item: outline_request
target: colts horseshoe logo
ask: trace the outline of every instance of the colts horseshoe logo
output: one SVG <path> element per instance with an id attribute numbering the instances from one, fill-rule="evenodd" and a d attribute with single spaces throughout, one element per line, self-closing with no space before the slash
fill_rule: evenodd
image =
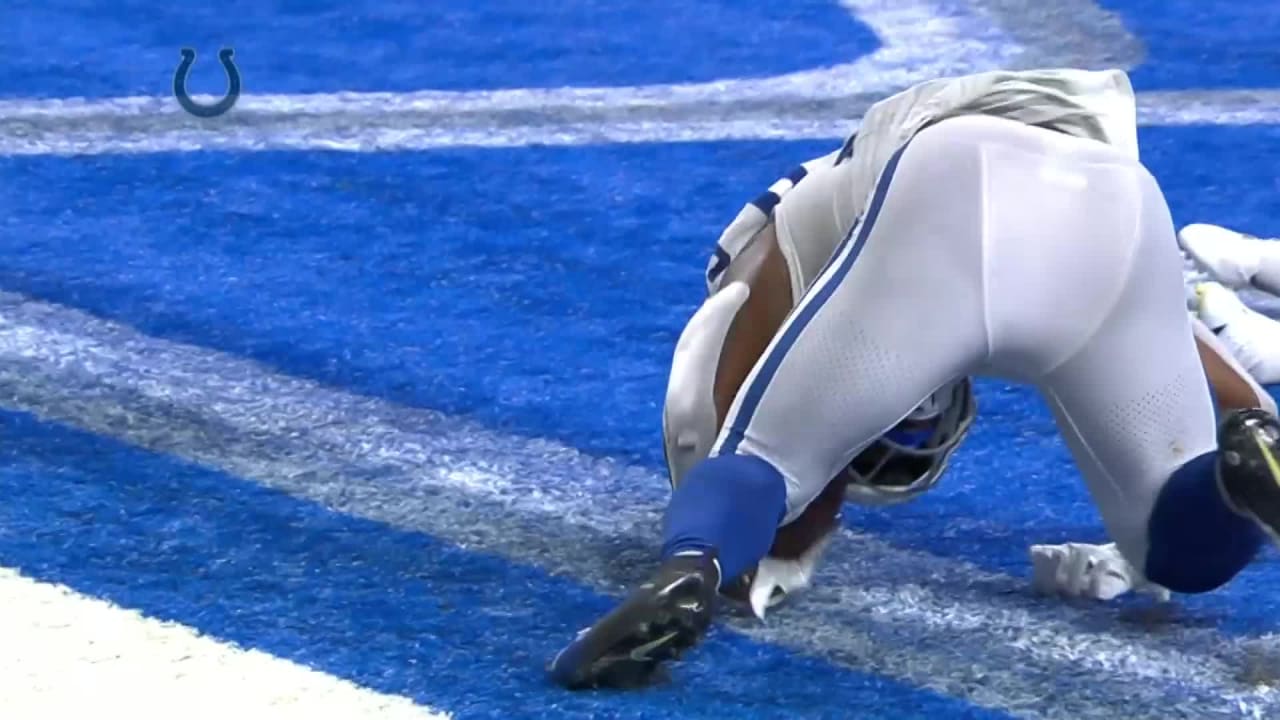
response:
<path id="1" fill-rule="evenodd" d="M 234 50 L 230 48 L 221 49 L 218 56 L 228 78 L 228 89 L 226 95 L 215 103 L 207 105 L 197 102 L 191 98 L 186 89 L 186 81 L 196 57 L 196 51 L 191 48 L 181 48 L 182 60 L 175 74 L 173 84 L 174 95 L 184 110 L 194 116 L 205 118 L 217 117 L 227 112 L 237 103 L 241 90 L 241 80 L 239 72 L 233 61 Z"/>

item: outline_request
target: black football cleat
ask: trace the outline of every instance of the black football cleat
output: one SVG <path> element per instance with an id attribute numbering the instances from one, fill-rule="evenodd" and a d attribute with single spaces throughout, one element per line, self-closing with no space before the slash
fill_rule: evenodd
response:
<path id="1" fill-rule="evenodd" d="M 1218 479 L 1222 492 L 1228 503 L 1235 511 L 1258 522 L 1276 542 L 1280 543 L 1280 419 L 1258 408 L 1232 412 L 1223 420 L 1218 433 L 1219 452 L 1218 465 Z"/>
<path id="2" fill-rule="evenodd" d="M 551 661 L 547 671 L 554 682 L 569 689 L 580 689 L 597 687 L 634 688 L 653 682 L 663 662 L 675 659 L 700 641 L 710 627 L 720 578 L 719 566 L 713 555 L 674 556 L 664 562 L 653 577 L 634 590 L 621 605 L 592 626 L 584 630 Z"/>

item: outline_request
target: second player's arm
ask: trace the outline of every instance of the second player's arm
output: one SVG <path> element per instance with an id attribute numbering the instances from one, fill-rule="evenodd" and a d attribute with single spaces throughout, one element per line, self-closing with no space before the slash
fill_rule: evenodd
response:
<path id="1" fill-rule="evenodd" d="M 1275 414 L 1277 410 L 1275 401 L 1232 356 L 1207 326 L 1197 318 L 1192 317 L 1193 329 L 1199 354 L 1219 409 L 1223 411 L 1246 408 L 1261 408 Z"/>

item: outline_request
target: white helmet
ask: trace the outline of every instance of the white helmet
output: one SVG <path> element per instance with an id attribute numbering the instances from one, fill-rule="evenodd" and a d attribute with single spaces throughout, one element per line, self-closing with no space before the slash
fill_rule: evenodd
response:
<path id="1" fill-rule="evenodd" d="M 968 432 L 976 415 L 976 409 L 971 380 L 966 377 L 947 384 L 932 394 L 903 420 L 860 453 L 845 469 L 849 479 L 845 494 L 849 500 L 863 504 L 882 505 L 900 503 L 914 498 L 932 488 L 939 480 L 952 454 Z"/>

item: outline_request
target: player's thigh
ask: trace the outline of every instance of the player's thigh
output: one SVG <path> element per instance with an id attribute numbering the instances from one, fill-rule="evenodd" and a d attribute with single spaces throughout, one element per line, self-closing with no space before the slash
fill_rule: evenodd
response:
<path id="1" fill-rule="evenodd" d="M 789 517 L 795 517 L 860 450 L 896 423 L 939 386 L 972 370 L 986 349 L 981 300 L 981 202 L 980 163 L 976 153 L 942 151 L 922 133 L 883 172 L 863 221 L 857 224 L 764 353 L 736 396 L 716 448 L 718 454 L 740 453 L 760 456 L 776 466 L 787 480 Z"/>
<path id="2" fill-rule="evenodd" d="M 1129 560 L 1141 566 L 1147 552 L 1147 522 L 1157 497 L 1172 472 L 1187 461 L 1216 447 L 1215 420 L 1212 400 L 1184 304 L 1180 262 L 1167 209 L 1155 183 L 1147 175 L 1139 231 L 1142 236 L 1134 258 L 1132 274 L 1108 314 L 1080 350 L 1041 380 L 1042 388 L 1111 536 Z"/>

